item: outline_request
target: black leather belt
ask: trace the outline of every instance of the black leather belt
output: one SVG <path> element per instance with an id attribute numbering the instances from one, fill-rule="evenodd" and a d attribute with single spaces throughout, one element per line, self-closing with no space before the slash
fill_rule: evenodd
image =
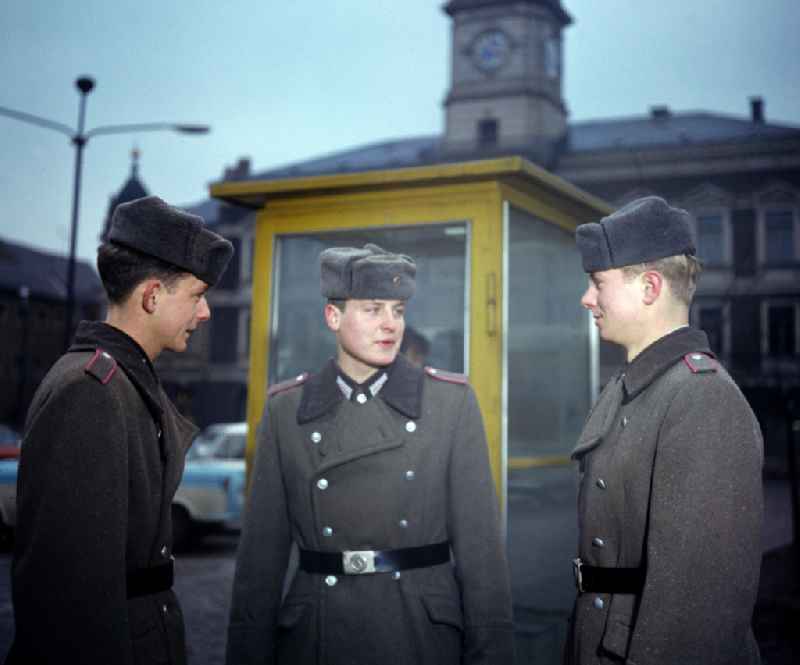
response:
<path id="1" fill-rule="evenodd" d="M 322 552 L 300 549 L 300 568 L 309 573 L 329 575 L 334 574 L 343 574 L 354 575 L 393 572 L 399 570 L 427 567 L 447 563 L 450 559 L 450 548 L 449 541 L 425 546 L 388 550 L 364 550 L 337 552 Z"/>
<path id="2" fill-rule="evenodd" d="M 579 557 L 572 561 L 576 585 L 579 593 L 590 592 L 599 593 L 636 594 L 640 592 L 644 584 L 644 569 L 640 567 L 636 568 L 619 568 L 589 566 L 583 563 Z"/>
<path id="3" fill-rule="evenodd" d="M 127 598 L 129 599 L 153 594 L 171 589 L 173 584 L 174 574 L 174 565 L 172 559 L 168 563 L 148 568 L 144 568 L 132 571 L 127 574 Z"/>

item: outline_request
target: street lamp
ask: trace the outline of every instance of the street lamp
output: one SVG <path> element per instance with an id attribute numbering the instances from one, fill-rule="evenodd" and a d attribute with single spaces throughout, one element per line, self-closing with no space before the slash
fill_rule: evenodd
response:
<path id="1" fill-rule="evenodd" d="M 83 150 L 89 139 L 94 136 L 145 131 L 173 131 L 186 134 L 207 134 L 211 127 L 195 124 L 159 123 L 121 124 L 96 127 L 84 133 L 85 108 L 87 96 L 95 88 L 95 79 L 83 75 L 74 82 L 80 94 L 78 125 L 77 131 L 66 125 L 42 117 L 0 106 L 0 114 L 15 119 L 59 132 L 68 136 L 75 147 L 74 185 L 73 190 L 70 241 L 66 288 L 64 347 L 68 347 L 71 339 L 75 300 L 75 287 L 76 249 L 83 154 Z"/>

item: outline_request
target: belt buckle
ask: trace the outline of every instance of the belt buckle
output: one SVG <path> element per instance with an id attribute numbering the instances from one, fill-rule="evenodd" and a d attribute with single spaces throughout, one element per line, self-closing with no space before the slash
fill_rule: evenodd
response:
<path id="1" fill-rule="evenodd" d="M 345 551 L 342 553 L 343 567 L 344 574 L 353 575 L 375 573 L 375 551 L 369 550 L 363 551 Z"/>
<path id="2" fill-rule="evenodd" d="M 580 557 L 579 557 L 572 560 L 574 574 L 576 586 L 579 593 L 584 593 L 582 573 L 582 569 L 583 563 Z"/>

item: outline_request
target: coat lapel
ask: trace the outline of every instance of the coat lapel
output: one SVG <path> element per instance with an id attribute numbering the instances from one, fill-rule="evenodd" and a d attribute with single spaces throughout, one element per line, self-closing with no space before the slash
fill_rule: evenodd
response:
<path id="1" fill-rule="evenodd" d="M 616 419 L 617 414 L 622 403 L 624 392 L 624 385 L 622 377 L 618 376 L 609 383 L 603 391 L 589 418 L 571 455 L 572 459 L 577 459 L 600 444 L 611 428 Z"/>

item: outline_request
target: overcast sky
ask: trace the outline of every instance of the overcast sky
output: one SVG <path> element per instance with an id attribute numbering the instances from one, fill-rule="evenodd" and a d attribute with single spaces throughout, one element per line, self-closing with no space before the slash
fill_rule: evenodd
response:
<path id="1" fill-rule="evenodd" d="M 94 137 L 85 150 L 78 255 L 92 260 L 108 202 L 129 176 L 131 147 L 141 149 L 140 176 L 148 190 L 175 204 L 190 204 L 207 197 L 207 184 L 221 176 L 224 167 L 248 155 L 256 171 L 376 140 L 440 133 L 443 128 L 442 102 L 449 84 L 450 23 L 439 0 L 193 0 L 82 0 L 73 3 L 44 0 L 7 0 L 0 5 L 0 104 L 76 127 L 78 102 L 74 81 L 79 75 L 92 74 L 98 84 L 89 97 L 86 127 L 152 121 L 207 123 L 214 129 L 208 136 L 186 136 L 163 132 Z M 791 0 L 563 0 L 575 23 L 565 31 L 565 98 L 573 121 L 645 114 L 652 105 L 667 104 L 675 111 L 704 110 L 747 117 L 750 95 L 765 97 L 767 121 L 800 126 L 800 1 Z M 0 117 L 0 237 L 51 251 L 68 252 L 74 154 L 68 139 L 61 134 Z"/>

